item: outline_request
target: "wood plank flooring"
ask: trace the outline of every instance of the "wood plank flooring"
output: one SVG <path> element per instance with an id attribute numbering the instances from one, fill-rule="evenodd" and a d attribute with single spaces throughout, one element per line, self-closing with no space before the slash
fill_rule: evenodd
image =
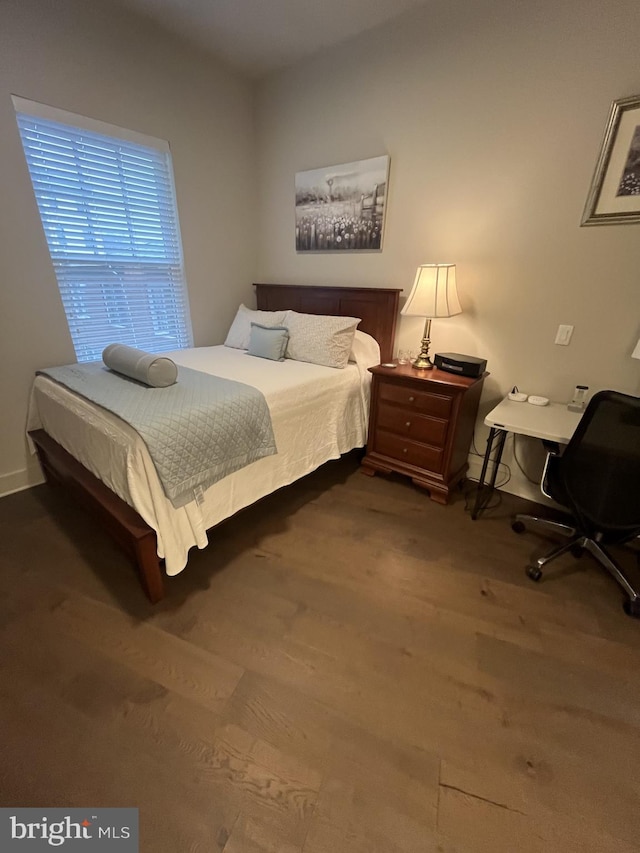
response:
<path id="1" fill-rule="evenodd" d="M 354 453 L 241 513 L 214 531 L 209 549 L 194 553 L 186 572 L 167 582 L 168 597 L 154 608 L 146 602 L 126 557 L 61 492 L 44 486 L 0 500 L 0 738 L 0 806 L 136 806 L 140 809 L 141 851 L 153 853 L 552 853 L 636 853 L 640 833 L 640 624 L 622 614 L 620 591 L 589 557 L 559 561 L 537 587 L 523 575 L 529 555 L 549 544 L 532 533 L 514 535 L 508 517 L 526 503 L 504 494 L 501 506 L 472 523 L 461 492 L 444 508 L 400 477 L 363 477 Z M 638 571 L 634 553 L 621 555 L 630 571 Z"/>

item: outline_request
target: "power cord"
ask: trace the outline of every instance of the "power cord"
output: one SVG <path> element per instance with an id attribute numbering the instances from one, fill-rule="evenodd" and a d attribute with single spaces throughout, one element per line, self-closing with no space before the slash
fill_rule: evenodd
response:
<path id="1" fill-rule="evenodd" d="M 471 513 L 475 507 L 478 486 L 477 481 L 469 481 L 475 484 L 466 489 L 464 493 L 464 499 L 465 503 L 464 508 L 465 512 Z M 481 512 L 484 513 L 499 508 L 502 502 L 502 493 L 496 489 L 489 502 L 481 507 Z"/>
<path id="2" fill-rule="evenodd" d="M 504 471 L 506 475 L 506 479 L 501 482 L 496 484 L 495 488 L 501 488 L 509 482 L 511 478 L 511 470 L 509 465 L 501 461 L 498 467 L 500 471 Z M 475 430 L 472 435 L 471 448 L 470 454 L 478 457 L 484 459 L 485 454 L 478 451 L 475 440 Z M 492 453 L 494 456 L 489 458 L 490 464 L 495 465 L 495 454 L 497 451 L 497 446 L 492 447 Z M 506 444 L 512 434 L 508 434 L 505 443 Z M 467 478 L 475 482 L 479 482 L 473 478 Z"/>
<path id="3" fill-rule="evenodd" d="M 508 464 L 501 461 L 498 465 L 498 475 L 502 474 L 504 478 L 495 484 L 493 495 L 487 504 L 482 507 L 482 512 L 490 511 L 499 508 L 502 502 L 502 495 L 499 490 L 505 486 L 510 480 L 512 476 L 511 468 Z M 479 481 L 472 478 L 468 478 L 469 482 L 474 484 L 466 489 L 464 493 L 465 505 L 465 512 L 471 512 L 475 506 L 479 485 Z M 484 459 L 484 455 L 478 452 L 475 441 L 475 431 L 472 437 L 472 447 L 471 454 Z M 496 448 L 492 448 L 492 456 L 489 457 L 489 462 L 493 467 L 495 464 L 495 458 Z"/>
<path id="4" fill-rule="evenodd" d="M 513 435 L 513 456 L 518 468 L 523 475 L 527 480 L 529 482 L 539 487 L 540 481 L 530 477 L 523 467 L 518 458 L 516 450 L 517 449 L 516 434 L 515 432 Z"/>
<path id="5" fill-rule="evenodd" d="M 475 438 L 475 428 L 472 435 L 471 446 L 471 455 L 481 456 L 485 456 L 482 454 L 477 450 Z"/>

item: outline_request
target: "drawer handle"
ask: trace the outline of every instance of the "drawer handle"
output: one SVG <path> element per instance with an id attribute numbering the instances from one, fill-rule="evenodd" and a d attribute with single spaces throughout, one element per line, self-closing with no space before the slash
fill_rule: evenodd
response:
<path id="1" fill-rule="evenodd" d="M 405 454 L 408 453 L 408 448 L 403 448 L 403 451 L 401 451 Z"/>
<path id="2" fill-rule="evenodd" d="M 408 399 L 410 403 L 414 402 L 415 401 L 415 397 L 414 396 L 410 396 Z"/>
<path id="3" fill-rule="evenodd" d="M 405 425 L 408 429 L 411 426 L 411 422 L 409 421 L 407 421 Z"/>

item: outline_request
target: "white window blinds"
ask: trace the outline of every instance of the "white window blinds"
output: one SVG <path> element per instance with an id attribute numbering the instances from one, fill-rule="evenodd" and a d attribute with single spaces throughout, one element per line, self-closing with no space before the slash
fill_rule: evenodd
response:
<path id="1" fill-rule="evenodd" d="M 94 128 L 120 130 L 14 97 L 19 129 L 31 178 L 78 361 L 100 360 L 104 347 L 117 341 L 154 353 L 193 345 L 184 275 L 171 160 L 167 143 L 146 139 L 142 145 L 132 133 L 123 132 L 129 138 L 97 132 Z M 52 114 L 85 122 L 91 130 L 49 118 Z"/>

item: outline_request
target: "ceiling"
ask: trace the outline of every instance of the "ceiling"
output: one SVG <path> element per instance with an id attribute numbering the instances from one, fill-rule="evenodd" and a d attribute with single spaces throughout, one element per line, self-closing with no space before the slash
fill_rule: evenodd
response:
<path id="1" fill-rule="evenodd" d="M 283 67 L 293 64 L 322 50 L 389 21 L 411 8 L 422 5 L 426 0 L 119 0 L 123 4 L 152 19 L 163 27 L 209 50 L 229 66 L 248 76 L 256 78 Z"/>

